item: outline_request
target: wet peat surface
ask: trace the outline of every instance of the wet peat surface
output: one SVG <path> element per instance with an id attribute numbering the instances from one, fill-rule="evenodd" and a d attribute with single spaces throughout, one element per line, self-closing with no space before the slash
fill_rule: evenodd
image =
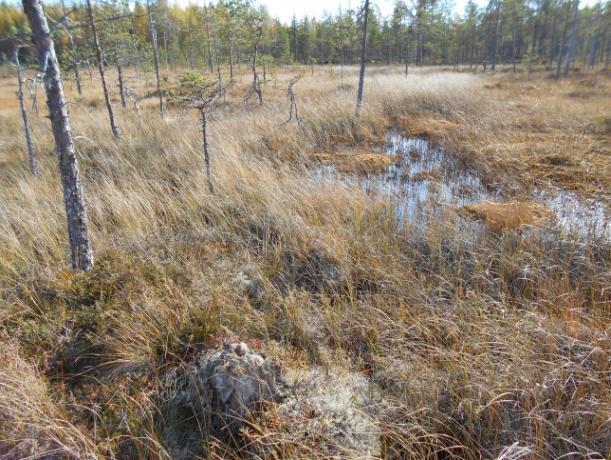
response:
<path id="1" fill-rule="evenodd" d="M 448 152 L 431 146 L 425 139 L 409 138 L 389 132 L 383 153 L 398 156 L 398 161 L 387 167 L 383 173 L 359 175 L 341 173 L 332 165 L 321 166 L 314 172 L 315 180 L 323 184 L 361 186 L 367 193 L 381 195 L 396 203 L 397 214 L 401 221 L 414 225 L 424 225 L 439 217 L 449 209 L 456 209 L 484 202 L 499 203 L 515 200 L 519 197 L 503 196 L 499 191 L 489 188 L 477 173 Z M 557 188 L 536 189 L 528 196 L 520 196 L 518 200 L 526 200 L 545 206 L 553 217 L 549 225 L 556 225 L 564 232 L 584 240 L 611 240 L 611 221 L 608 208 L 600 201 L 580 197 L 574 192 Z M 465 227 L 465 231 L 482 230 L 483 223 L 461 218 L 458 224 Z"/>

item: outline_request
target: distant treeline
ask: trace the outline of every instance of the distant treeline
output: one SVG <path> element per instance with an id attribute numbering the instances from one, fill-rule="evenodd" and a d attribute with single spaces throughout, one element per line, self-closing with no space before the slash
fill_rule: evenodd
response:
<path id="1" fill-rule="evenodd" d="M 385 64 L 398 63 L 413 65 L 479 65 L 495 67 L 498 63 L 540 65 L 551 67 L 608 65 L 611 52 L 611 10 L 609 2 L 600 2 L 591 7 L 580 7 L 578 0 L 492 0 L 482 9 L 469 0 L 462 15 L 455 14 L 449 1 L 415 0 L 409 3 L 397 1 L 390 17 L 383 17 L 374 6 L 369 18 L 367 45 L 367 60 Z M 318 18 L 294 18 L 290 24 L 284 24 L 270 16 L 269 12 L 246 0 L 220 0 L 209 5 L 169 6 L 165 0 L 147 4 L 116 1 L 97 1 L 95 7 L 105 62 L 143 66 L 151 61 L 151 34 L 147 6 L 152 9 L 162 68 L 183 65 L 210 70 L 218 63 L 233 66 L 251 59 L 254 39 L 260 27 L 264 30 L 258 52 L 260 63 L 355 64 L 359 59 L 360 8 L 344 10 Z M 55 2 L 45 6 L 52 27 L 60 61 L 67 67 L 81 64 L 94 56 L 86 8 L 79 3 L 68 6 Z M 5 61 L 12 52 L 16 38 L 28 41 L 28 25 L 20 5 L 1 3 L 0 8 L 0 60 Z M 24 58 L 32 51 L 22 47 Z"/>

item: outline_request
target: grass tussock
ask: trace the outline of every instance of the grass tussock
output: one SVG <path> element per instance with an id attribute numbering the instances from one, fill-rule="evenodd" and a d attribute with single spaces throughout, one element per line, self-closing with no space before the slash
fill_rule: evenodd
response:
<path id="1" fill-rule="evenodd" d="M 531 202 L 509 202 L 503 203 L 484 202 L 473 205 L 464 206 L 462 210 L 466 215 L 476 220 L 481 220 L 489 227 L 496 230 L 505 229 L 517 229 L 527 225 L 530 226 L 541 226 L 553 219 L 553 215 L 549 209 L 537 203 Z"/>
<path id="2" fill-rule="evenodd" d="M 129 458 L 169 458 L 160 437 L 159 408 L 165 380 L 202 350 L 239 339 L 275 358 L 284 368 L 357 375 L 369 391 L 363 411 L 379 432 L 380 457 L 389 458 L 502 458 L 517 450 L 535 458 L 603 458 L 609 454 L 609 348 L 611 247 L 605 239 L 583 242 L 552 228 L 518 233 L 505 224 L 499 231 L 469 230 L 449 209 L 424 226 L 400 220 L 394 204 L 352 182 L 320 182 L 308 156 L 313 152 L 335 152 L 351 146 L 359 153 L 382 144 L 387 128 L 403 129 L 448 146 L 469 166 L 488 174 L 489 182 L 510 187 L 546 179 L 565 184 L 570 171 L 574 188 L 601 195 L 602 150 L 605 109 L 598 99 L 569 97 L 579 80 L 562 83 L 560 94 L 550 89 L 555 83 L 542 78 L 491 77 L 498 85 L 484 88 L 489 79 L 466 74 L 415 73 L 405 80 L 396 69 L 384 69 L 367 81 L 367 103 L 360 119 L 353 118 L 353 86 L 339 89 L 340 81 L 320 68 L 318 76 L 303 78 L 295 88 L 303 124 L 288 123 L 284 84 L 293 73 L 281 73 L 263 86 L 265 105 L 243 104 L 239 80 L 228 93 L 228 105 L 211 115 L 210 132 L 214 194 L 208 192 L 196 114 L 172 110 L 160 121 L 152 98 L 140 101 L 141 118 L 131 111 L 117 110 L 121 141 L 114 141 L 102 106 L 93 109 L 82 102 L 99 99 L 99 88 L 88 85 L 80 103 L 72 90 L 71 116 L 86 194 L 96 265 L 90 273 L 67 271 L 67 237 L 57 169 L 47 118 L 32 116 L 33 132 L 42 175 L 36 180 L 29 178 L 17 114 L 2 107 L 0 127 L 0 252 L 0 455 Z M 205 449 L 211 458 L 299 458 L 358 457 L 358 452 L 346 450 L 337 436 L 295 431 L 297 426 L 316 426 L 317 411 L 301 423 L 272 410 L 243 436 L 247 444 L 228 446 L 209 438 Z M 350 155 L 350 172 L 378 168 L 378 156 L 356 160 L 358 153 Z M 563 140 L 569 160 L 552 158 L 544 145 Z M 527 211 L 544 215 L 527 204 L 508 220 L 525 224 Z M 8 79 L 2 79 L 2 92 L 12 91 Z M 345 81 L 355 83 L 356 71 Z"/>

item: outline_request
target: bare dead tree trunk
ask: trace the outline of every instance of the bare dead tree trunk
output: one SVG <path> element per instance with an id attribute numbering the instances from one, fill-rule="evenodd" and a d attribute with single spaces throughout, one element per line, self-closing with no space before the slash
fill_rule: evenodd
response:
<path id="1" fill-rule="evenodd" d="M 203 144 L 204 162 L 207 176 L 209 193 L 214 193 L 214 192 L 211 174 L 211 166 L 210 161 L 209 148 L 207 138 L 207 122 L 205 109 L 201 107 L 200 111 L 202 136 Z"/>
<path id="2" fill-rule="evenodd" d="M 122 67 L 120 63 L 117 63 L 118 81 L 119 88 L 121 101 L 123 109 L 127 108 L 126 107 L 125 90 L 123 78 Z"/>
<path id="3" fill-rule="evenodd" d="M 28 158 L 30 171 L 33 176 L 37 177 L 39 174 L 36 157 L 31 138 L 31 135 L 29 123 L 29 118 L 25 106 L 23 88 L 23 80 L 21 74 L 21 70 L 19 58 L 19 47 L 17 47 L 14 54 L 14 59 L 17 71 L 18 87 L 17 96 L 19 100 L 21 114 L 23 119 L 25 135 L 28 152 Z"/>
<path id="4" fill-rule="evenodd" d="M 82 88 L 80 78 L 79 67 L 79 61 L 74 54 L 71 58 L 72 62 L 72 66 L 74 74 L 77 87 L 77 91 L 79 95 L 82 95 Z M 64 0 L 61 0 L 61 5 L 63 18 L 61 21 L 67 25 L 69 24 L 69 17 L 66 10 Z M 69 48 L 76 54 L 76 49 L 74 41 L 72 34 L 68 33 L 67 32 Z M 68 29 L 66 26 L 65 28 L 66 32 Z"/>
<path id="5" fill-rule="evenodd" d="M 30 96 L 31 104 L 31 108 L 30 110 L 35 112 L 38 115 L 39 112 L 37 95 L 38 89 L 38 82 L 35 80 L 28 85 L 28 88 Z"/>
<path id="6" fill-rule="evenodd" d="M 80 77 L 80 73 L 78 67 L 78 62 L 74 62 L 76 63 L 73 63 L 73 68 L 77 87 L 77 91 L 79 95 L 82 95 L 82 86 Z"/>
<path id="7" fill-rule="evenodd" d="M 114 136 L 118 139 L 120 136 L 115 123 L 114 115 L 105 78 L 104 68 L 104 64 L 95 21 L 91 0 L 86 0 L 87 8 L 91 28 L 98 67 L 103 89 L 104 97 L 108 112 L 111 129 Z"/>
<path id="8" fill-rule="evenodd" d="M 263 103 L 261 86 L 258 75 L 256 69 L 256 61 L 258 53 L 258 46 L 261 39 L 262 33 L 262 29 L 263 28 L 259 27 L 257 32 L 257 36 L 253 48 L 252 68 L 253 76 L 253 89 L 258 99 L 260 105 L 264 104 Z"/>
<path id="9" fill-rule="evenodd" d="M 132 92 L 129 88 L 125 88 L 125 93 L 132 103 L 137 116 L 139 121 L 140 124 L 141 122 L 141 117 L 137 102 Z"/>
<path id="10" fill-rule="evenodd" d="M 298 113 L 295 94 L 293 90 L 293 86 L 301 79 L 300 74 L 290 80 L 288 85 L 287 96 L 290 102 L 290 109 L 288 122 L 292 121 L 293 117 L 293 113 L 297 123 L 300 124 L 301 120 Z"/>
<path id="11" fill-rule="evenodd" d="M 159 101 L 159 106 L 160 114 L 163 119 L 164 116 L 164 107 L 163 94 L 161 88 L 160 78 L 159 61 L 156 24 L 153 18 L 152 11 L 150 4 L 150 0 L 147 0 L 147 9 L 152 42 L 153 53 L 155 70 L 156 76 L 157 90 Z"/>
<path id="12" fill-rule="evenodd" d="M 71 254 L 72 267 L 76 269 L 89 270 L 93 268 L 93 255 L 88 230 L 88 223 L 83 189 L 81 183 L 78 162 L 75 152 L 69 120 L 66 101 L 64 95 L 59 66 L 45 16 L 39 0 L 23 0 L 23 6 L 31 27 L 33 39 L 37 49 L 41 72 L 44 76 L 47 101 L 56 148 L 63 190 L 64 201 L 67 217 L 68 231 Z"/>
<path id="13" fill-rule="evenodd" d="M 366 55 L 367 33 L 368 18 L 369 8 L 369 0 L 365 0 L 365 2 L 363 10 L 364 14 L 363 21 L 363 26 L 361 38 L 360 67 L 359 77 L 359 81 L 356 104 L 355 114 L 357 117 L 360 115 L 360 111 L 362 103 L 364 86 L 364 82 L 366 62 Z"/>

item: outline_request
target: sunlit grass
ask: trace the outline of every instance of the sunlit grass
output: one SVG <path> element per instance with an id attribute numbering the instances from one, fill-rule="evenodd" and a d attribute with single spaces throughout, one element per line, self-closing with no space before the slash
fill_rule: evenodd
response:
<path id="1" fill-rule="evenodd" d="M 353 184 L 320 184 L 309 160 L 312 152 L 372 151 L 390 128 L 425 137 L 450 150 L 504 191 L 551 183 L 566 185 L 570 173 L 574 188 L 604 197 L 602 149 L 608 115 L 606 79 L 593 89 L 599 97 L 579 98 L 568 94 L 587 84 L 573 78 L 559 88 L 543 77 L 482 76 L 423 70 L 404 78 L 399 68 L 373 68 L 366 83 L 366 102 L 360 120 L 353 117 L 356 69 L 315 69 L 315 75 L 306 74 L 294 88 L 303 124 L 287 123 L 286 83 L 300 69 L 282 69 L 263 86 L 264 107 L 242 102 L 249 85 L 247 74 L 228 90 L 228 105 L 212 114 L 210 133 L 214 194 L 208 192 L 197 115 L 170 106 L 165 120 L 160 120 L 153 96 L 139 102 L 141 116 L 116 104 L 120 141 L 112 139 L 100 90 L 85 80 L 85 95 L 81 99 L 69 88 L 71 120 L 83 177 L 96 262 L 92 273 L 69 272 L 65 219 L 52 140 L 41 100 L 41 115 L 31 117 L 42 175 L 36 180 L 29 176 L 18 112 L 0 112 L 0 358 L 0 453 L 46 451 L 126 458 L 165 458 L 158 436 L 158 396 L 165 374 L 189 361 L 196 352 L 227 338 L 252 341 L 263 346 L 286 367 L 340 367 L 367 377 L 379 398 L 371 403 L 370 417 L 380 429 L 386 458 L 493 458 L 517 441 L 535 458 L 608 455 L 609 373 L 609 243 L 576 241 L 553 229 L 484 231 L 466 235 L 451 209 L 425 227 L 398 221 L 393 205 Z M 330 447 L 308 436 L 294 437 L 288 423 L 262 419 L 257 447 L 269 457 L 324 458 Z M 572 163 L 549 166 L 547 142 L 561 142 L 576 149 L 564 152 Z M 231 454 L 211 446 L 217 457 L 247 455 L 234 446 Z M 1 81 L 3 98 L 13 92 L 9 76 Z M 154 89 L 133 81 L 129 83 L 138 95 Z"/>

